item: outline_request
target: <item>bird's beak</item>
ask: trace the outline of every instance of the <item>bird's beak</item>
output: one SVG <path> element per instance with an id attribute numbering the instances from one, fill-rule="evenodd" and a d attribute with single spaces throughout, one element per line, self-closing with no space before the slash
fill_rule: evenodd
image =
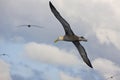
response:
<path id="1" fill-rule="evenodd" d="M 83 41 L 87 42 L 89 40 L 85 39 Z"/>
<path id="2" fill-rule="evenodd" d="M 57 38 L 54 42 L 54 43 L 58 42 L 58 40 Z"/>

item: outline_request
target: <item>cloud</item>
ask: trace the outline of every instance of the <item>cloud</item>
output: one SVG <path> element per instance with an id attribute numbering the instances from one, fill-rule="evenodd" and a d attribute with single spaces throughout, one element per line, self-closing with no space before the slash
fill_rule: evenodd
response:
<path id="1" fill-rule="evenodd" d="M 93 66 L 94 64 L 95 70 L 96 70 L 102 74 L 106 79 L 111 77 L 112 75 L 115 80 L 116 80 L 120 79 L 120 77 L 117 75 L 120 75 L 120 67 L 113 62 L 109 60 L 102 58 L 97 58 L 97 59 L 93 61 Z"/>
<path id="2" fill-rule="evenodd" d="M 9 65 L 3 61 L 1 59 L 0 62 L 0 80 L 11 80 L 10 72 Z"/>
<path id="3" fill-rule="evenodd" d="M 119 25 L 120 18 L 119 20 L 120 14 L 120 4 L 119 6 L 120 1 L 116 0 L 94 0 L 88 1 L 90 0 L 83 0 L 71 1 L 65 0 L 67 1 L 61 0 L 61 2 L 59 3 L 56 1 L 55 1 L 57 5 L 55 5 L 59 10 L 60 12 L 67 21 L 71 23 L 70 24 L 74 25 L 75 23 L 76 27 L 70 26 L 74 29 L 73 30 L 79 33 L 79 28 L 83 30 L 80 32 L 85 31 L 84 34 L 88 34 L 88 36 L 94 35 L 94 37 L 97 36 L 97 37 L 100 42 L 100 43 L 104 43 L 111 44 L 111 43 L 116 47 L 119 49 L 120 49 L 120 43 L 119 39 L 120 35 L 119 37 L 120 26 L 119 28 L 120 24 Z M 81 23 L 81 25 L 79 21 L 83 22 Z M 60 9 L 58 8 L 61 7 Z"/>
<path id="4" fill-rule="evenodd" d="M 46 73 L 47 73 L 48 69 L 41 69 L 41 65 L 43 64 L 39 65 L 37 64 L 36 68 L 34 68 L 32 67 L 36 65 L 30 65 L 32 64 L 31 62 L 28 66 L 25 62 L 25 64 L 23 63 L 19 63 L 21 64 L 17 64 L 13 66 L 12 65 L 11 74 L 12 80 L 46 80 L 46 75 L 43 74 Z M 40 69 L 42 70 L 39 70 Z"/>
<path id="5" fill-rule="evenodd" d="M 24 78 L 32 78 L 34 75 L 34 73 L 31 68 L 20 65 L 17 65 L 19 66 L 15 66 L 12 70 L 11 73 L 12 75 L 16 75 L 20 76 Z"/>
<path id="6" fill-rule="evenodd" d="M 64 73 L 65 72 L 61 72 L 59 73 L 60 75 L 60 80 L 83 80 L 78 77 L 73 77 L 69 75 Z"/>
<path id="7" fill-rule="evenodd" d="M 76 65 L 79 65 L 80 64 L 80 60 L 76 57 L 78 56 L 73 55 L 71 52 L 67 52 L 54 46 L 45 44 L 40 44 L 33 42 L 31 43 L 29 43 L 25 45 L 25 52 L 24 53 L 30 58 L 41 61 L 47 63 L 57 64 L 62 65 L 67 65 L 65 66 L 72 65 L 70 66 L 74 65 L 72 66 Z"/>
<path id="8" fill-rule="evenodd" d="M 4 43 L 5 41 L 5 40 L 0 34 L 0 44 Z"/>
<path id="9" fill-rule="evenodd" d="M 11 41 L 12 38 L 13 40 L 16 36 L 19 37 L 23 38 L 26 41 L 39 41 L 37 42 L 44 41 L 40 39 L 42 38 L 44 39 L 44 40 L 49 40 L 47 35 L 50 34 L 54 35 L 54 31 L 53 34 L 50 30 L 51 29 L 52 30 L 51 28 L 48 30 L 44 29 L 33 28 L 33 29 L 17 28 L 17 26 L 26 24 L 30 24 L 43 26 L 47 28 L 48 29 L 47 25 L 48 26 L 49 25 L 51 18 L 47 17 L 49 16 L 48 12 L 49 12 L 48 2 L 50 1 L 44 0 L 30 0 L 32 1 L 26 0 L 18 0 L 14 1 L 14 0 L 9 1 L 5 0 L 1 0 L 3 1 L 0 1 L 0 7 L 1 13 L 0 18 L 1 16 L 0 22 L 0 26 L 4 26 L 0 28 L 1 31 L 0 32 L 1 35 L 5 35 L 4 36 L 7 41 Z M 39 36 L 42 36 L 40 37 L 38 37 L 38 35 L 35 34 L 39 34 Z M 51 39 L 50 36 L 49 39 Z M 45 38 L 47 38 L 48 39 L 46 39 L 43 38 Z M 25 5 L 28 4 L 30 5 Z M 44 6 L 44 10 L 43 8 Z M 49 33 L 47 34 L 45 33 Z M 44 37 L 43 36 L 44 33 Z M 47 23 L 49 24 L 46 24 Z M 18 41 L 18 38 L 17 39 Z"/>
<path id="10" fill-rule="evenodd" d="M 103 58 L 99 58 L 95 59 L 92 63 L 94 66 L 94 70 L 92 70 L 85 68 L 87 69 L 83 68 L 80 68 L 80 70 L 76 68 L 71 69 L 67 68 L 68 69 L 62 70 L 65 72 L 60 72 L 60 74 L 61 80 L 75 80 L 73 79 L 78 80 L 94 80 L 92 79 L 99 80 L 104 80 L 108 79 L 119 80 L 120 78 L 119 74 L 120 76 L 120 67 L 118 65 L 111 61 L 107 59 Z M 67 72 L 65 71 L 68 70 Z M 68 73 L 70 74 L 65 74 Z"/>
<path id="11" fill-rule="evenodd" d="M 120 19 L 119 20 L 120 14 L 120 1 L 118 0 L 75 0 L 77 1 L 71 0 L 72 1 L 66 0 L 54 0 L 56 1 L 52 1 L 55 6 L 60 13 L 70 24 L 74 32 L 81 35 L 81 33 L 86 34 L 88 34 L 88 37 L 93 40 L 97 37 L 98 40 L 103 47 L 102 48 L 99 44 L 95 45 L 92 44 L 96 42 L 97 41 L 92 41 L 90 46 L 93 54 L 96 53 L 101 53 L 95 55 L 98 57 L 101 55 L 105 56 L 106 58 L 110 58 L 116 60 L 116 62 L 119 62 L 119 54 L 111 57 L 111 55 L 119 53 L 119 51 L 118 52 L 112 47 L 116 46 L 119 50 L 120 49 L 120 41 L 119 37 L 120 25 L 119 23 Z M 27 42 L 32 41 L 39 42 L 43 42 L 48 43 L 46 42 L 52 43 L 54 38 L 59 35 L 63 33 L 64 33 L 64 31 L 61 25 L 55 18 L 49 9 L 48 0 L 10 0 L 12 1 L 4 0 L 0 0 L 0 9 L 1 13 L 0 18 L 0 29 L 0 34 L 5 36 L 4 37 L 0 37 L 0 43 L 2 43 L 5 41 L 13 41 L 19 42 L 23 41 Z M 25 46 L 25 54 L 31 58 L 46 63 L 56 64 L 63 65 L 79 65 L 84 62 L 83 61 L 79 62 L 81 61 L 75 56 L 71 52 L 63 50 L 51 45 L 34 43 L 30 43 L 26 45 Z M 98 72 L 103 71 L 102 73 L 109 76 L 113 74 L 112 72 L 117 73 L 116 69 L 117 70 L 119 71 L 119 66 L 115 66 L 117 65 L 115 63 L 105 59 L 95 59 L 94 63 Z M 25 28 L 20 29 L 16 29 L 16 25 L 17 26 L 23 24 L 33 24 L 42 25 L 46 26 L 46 28 L 41 30 L 42 29 L 23 29 Z M 106 69 L 104 65 L 106 64 L 109 63 L 108 66 L 110 70 Z M 110 44 L 110 46 L 109 47 L 103 44 Z M 68 76 L 66 77 L 69 78 L 69 75 L 63 74 L 66 75 L 62 77 Z M 110 47 L 112 42 L 114 46 Z M 93 49 L 97 47 L 97 51 Z M 103 72 L 107 70 L 108 72 L 109 73 Z M 22 72 L 22 70 L 20 74 L 24 73 Z M 91 47 L 92 46 L 97 46 L 95 47 Z M 84 79 L 86 80 L 86 78 L 82 78 Z M 16 58 L 12 58 L 15 59 L 16 61 Z M 100 63 L 101 65 L 97 64 Z M 110 68 L 111 65 L 112 68 Z M 108 54 L 103 54 L 106 53 Z M 112 70 L 114 71 L 109 71 Z"/>
<path id="12" fill-rule="evenodd" d="M 71 68 L 64 68 L 60 70 L 62 71 L 59 71 L 59 75 L 61 79 L 62 80 L 75 80 L 73 79 L 78 80 L 104 80 L 104 78 L 101 74 L 97 73 L 99 72 L 93 69 L 89 69 L 84 67 L 79 68 L 75 67 Z"/>
<path id="13" fill-rule="evenodd" d="M 58 72 L 60 72 L 59 75 L 61 80 L 85 80 L 83 79 L 88 80 L 92 80 L 94 79 L 99 80 L 103 79 L 104 80 L 102 77 L 102 76 L 92 69 L 91 69 L 86 66 L 82 64 L 84 62 L 80 62 L 80 60 L 74 55 L 69 51 L 67 52 L 64 50 L 58 48 L 54 46 L 45 44 L 40 44 L 33 42 L 26 44 L 25 47 L 25 52 L 24 50 L 25 55 L 31 59 L 43 62 L 44 63 L 57 65 L 61 65 L 64 66 L 64 69 L 62 69 L 66 72 L 70 73 L 70 75 L 68 73 L 68 75 L 61 71 Z M 54 78 L 50 76 L 51 75 L 47 73 L 48 77 Z M 66 65 L 68 67 L 65 67 Z M 69 76 L 71 75 L 73 75 L 73 76 Z M 50 73 L 52 73 L 51 71 Z M 80 76 L 82 77 L 79 77 Z"/>
<path id="14" fill-rule="evenodd" d="M 115 31 L 111 29 L 103 28 L 99 28 L 95 29 L 95 31 L 96 35 L 100 42 L 101 43 L 103 44 L 104 43 L 110 44 L 111 43 L 115 45 L 119 50 L 120 48 L 120 43 L 119 39 L 120 41 L 120 36 L 117 34 L 120 34 L 120 32 Z"/>
<path id="15" fill-rule="evenodd" d="M 2 0 L 1 3 L 1 8 L 0 8 L 2 13 L 1 17 L 2 17 L 0 21 L 1 21 L 1 26 L 7 26 L 5 27 L 1 27 L 1 31 L 0 33 L 5 35 L 5 37 L 9 37 L 8 39 L 9 41 L 9 38 L 13 38 L 16 36 L 21 36 L 26 42 L 29 41 L 33 41 L 42 42 L 43 40 L 47 42 L 48 42 L 53 41 L 54 37 L 55 37 L 59 34 L 64 33 L 64 31 L 61 25 L 55 18 L 51 12 L 47 0 L 40 0 L 42 1 L 36 0 L 30 0 L 32 1 L 26 0 L 20 0 L 22 1 L 16 0 L 17 1 L 11 0 L 10 2 L 6 0 Z M 52 1 L 52 2 L 64 18 L 70 23 L 73 30 L 74 31 L 78 34 L 80 34 L 83 32 L 89 36 L 92 34 L 95 38 L 96 34 L 100 42 L 101 44 L 101 41 L 108 44 L 111 43 L 117 47 L 119 50 L 120 48 L 120 41 L 118 44 L 117 42 L 119 41 L 119 37 L 120 23 L 119 25 L 120 18 L 119 20 L 120 14 L 120 9 L 119 11 L 120 6 L 120 4 L 119 6 L 120 1 L 116 0 L 90 0 L 92 1 L 86 0 L 79 0 L 75 1 L 63 0 L 58 0 L 56 1 Z M 43 24 L 48 28 L 44 30 L 42 29 L 41 31 L 37 30 L 23 31 L 25 29 L 16 29 L 16 26 L 23 24 L 31 24 L 29 23 L 34 24 L 43 25 Z M 97 35 L 101 35 L 96 31 L 101 31 L 101 29 L 104 29 L 104 32 L 110 32 L 106 35 L 99 36 Z M 107 37 L 109 36 L 111 40 L 110 42 L 108 38 Z M 43 35 L 44 33 L 44 37 L 42 37 Z M 28 4 L 29 2 L 29 5 L 25 5 Z M 55 26 L 57 25 L 58 27 Z M 35 35 L 38 34 L 40 35 Z M 43 8 L 44 6 L 44 10 Z M 54 28 L 54 32 L 53 30 Z M 49 37 L 48 35 L 49 33 Z"/>
<path id="16" fill-rule="evenodd" d="M 25 42 L 24 38 L 20 36 L 13 36 L 15 37 L 11 38 L 11 41 L 14 42 L 18 43 L 23 42 Z"/>

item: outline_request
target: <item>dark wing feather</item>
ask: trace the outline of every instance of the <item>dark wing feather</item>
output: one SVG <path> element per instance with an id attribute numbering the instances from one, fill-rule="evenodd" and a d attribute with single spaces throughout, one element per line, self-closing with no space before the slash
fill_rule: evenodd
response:
<path id="1" fill-rule="evenodd" d="M 0 56 L 9 56 L 6 54 L 0 54 Z"/>
<path id="2" fill-rule="evenodd" d="M 43 26 L 33 25 L 30 26 L 41 28 L 43 28 Z"/>
<path id="3" fill-rule="evenodd" d="M 16 26 L 19 27 L 24 27 L 29 25 L 18 25 L 20 26 Z"/>
<path id="4" fill-rule="evenodd" d="M 89 67 L 93 68 L 91 63 L 87 56 L 86 52 L 84 48 L 79 42 L 80 41 L 76 41 L 74 42 L 73 40 L 73 43 L 77 48 L 83 60 Z"/>
<path id="5" fill-rule="evenodd" d="M 49 5 L 51 10 L 54 15 L 60 22 L 63 26 L 65 31 L 66 35 L 74 35 L 74 34 L 71 28 L 70 27 L 70 26 L 65 19 L 62 18 L 62 17 L 56 9 L 49 0 Z"/>

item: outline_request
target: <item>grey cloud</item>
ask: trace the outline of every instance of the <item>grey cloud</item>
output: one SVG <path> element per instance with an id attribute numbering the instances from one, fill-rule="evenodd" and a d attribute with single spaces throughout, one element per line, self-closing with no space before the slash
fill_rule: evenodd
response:
<path id="1" fill-rule="evenodd" d="M 27 1 L 29 0 L 23 1 L 18 1 L 20 0 L 14 1 L 15 0 L 9 1 L 11 2 L 4 0 L 6 1 L 2 1 L 3 3 L 3 7 L 1 9 L 3 14 L 0 16 L 2 17 L 0 21 L 1 21 L 1 25 L 0 26 L 4 26 L 0 28 L 1 32 L 1 35 L 4 35 L 5 39 L 6 37 L 8 41 L 10 37 L 11 38 L 15 36 L 20 36 L 24 38 L 25 38 L 26 41 L 37 41 L 39 42 L 44 40 L 41 40 L 43 38 L 45 40 L 50 39 L 51 39 L 48 34 L 50 34 L 50 36 L 54 34 L 53 31 L 49 31 L 54 29 L 50 29 L 52 28 L 50 27 L 54 25 L 51 25 L 51 20 L 49 10 L 48 3 L 47 1 L 37 1 L 39 0 L 33 1 Z M 41 26 L 45 26 L 45 28 L 38 30 L 40 29 L 32 29 L 34 30 L 26 29 L 22 29 L 15 27 L 22 24 L 36 24 Z"/>
<path id="2" fill-rule="evenodd" d="M 120 74 L 120 67 L 113 62 L 107 59 L 101 58 L 96 58 L 98 59 L 94 60 L 93 64 L 95 65 L 95 69 L 101 73 L 106 79 L 111 77 L 112 75 L 114 79 L 117 80 L 120 78 L 119 76 L 116 76 Z M 106 68 L 106 66 L 107 66 L 107 67 Z"/>
<path id="3" fill-rule="evenodd" d="M 88 42 L 86 43 L 82 43 L 86 49 L 91 60 L 93 61 L 99 57 L 108 59 L 117 64 L 118 65 L 120 65 L 119 57 L 119 53 L 120 51 L 117 45 L 117 48 L 115 45 L 117 42 L 113 41 L 108 44 L 106 42 L 102 44 L 100 43 L 101 39 L 102 38 L 98 36 L 95 34 L 99 34 L 95 31 L 101 29 L 108 29 L 113 30 L 117 35 L 115 36 L 120 37 L 118 36 L 119 34 L 118 33 L 120 29 L 119 21 L 119 16 L 120 11 L 119 10 L 120 6 L 119 5 L 120 1 L 116 0 L 110 0 L 112 1 L 106 0 L 90 0 L 92 1 L 86 0 L 78 0 L 74 1 L 64 0 L 59 0 L 55 1 L 52 1 L 61 14 L 70 24 L 74 32 L 79 35 L 84 35 L 88 38 Z M 11 1 L 5 0 L 0 0 L 0 13 L 1 11 L 0 20 L 0 37 L 3 37 L 0 39 L 0 43 L 2 43 L 5 41 L 9 42 L 11 41 L 14 43 L 16 41 L 24 42 L 25 41 L 26 43 L 31 42 L 46 43 L 53 44 L 54 39 L 58 37 L 60 35 L 64 35 L 64 31 L 61 25 L 53 15 L 50 10 L 48 4 L 48 0 L 21 0 L 9 0 Z M 27 29 L 29 28 L 17 28 L 16 26 L 20 25 L 23 24 L 35 24 L 45 26 L 45 28 L 41 29 L 33 28 Z M 60 43 L 54 45 L 58 46 L 63 49 L 63 48 L 68 51 L 68 50 L 72 49 L 76 50 L 72 44 L 64 42 L 60 42 Z M 104 37 L 106 38 L 103 34 L 102 39 Z M 118 44 L 119 44 L 119 40 L 118 39 Z M 17 37 L 21 37 L 21 39 L 19 38 Z M 106 41 L 111 41 L 107 38 L 109 40 Z M 110 35 L 108 37 L 112 35 L 108 34 Z M 72 46 L 70 47 L 67 46 Z"/>
<path id="4" fill-rule="evenodd" d="M 47 71 L 45 70 L 41 70 L 40 72 L 40 70 L 36 68 L 34 69 L 32 65 L 24 63 L 19 63 L 21 64 L 18 64 L 18 66 L 13 65 L 15 66 L 12 68 L 11 69 L 11 76 L 12 80 L 48 80 L 45 78 L 44 71 Z M 20 67 L 18 67 L 19 65 Z M 32 64 L 32 63 L 31 62 L 31 64 Z M 26 72 L 27 72 L 27 73 L 26 74 Z M 31 75 L 31 73 L 32 73 L 32 74 Z"/>
<path id="5" fill-rule="evenodd" d="M 1 26 L 5 26 L 6 27 L 1 27 L 1 35 L 4 35 L 9 41 L 9 38 L 14 38 L 14 36 L 18 36 L 22 37 L 27 41 L 45 42 L 53 43 L 54 39 L 59 35 L 63 35 L 64 33 L 64 31 L 60 23 L 55 18 L 51 12 L 49 8 L 48 2 L 47 0 L 43 1 L 39 1 L 37 0 L 33 1 L 24 0 L 26 1 L 22 1 L 16 0 L 18 1 L 11 0 L 13 1 L 1 1 L 2 6 L 1 9 L 3 14 L 0 16 L 2 17 L 1 22 Z M 119 21 L 118 16 L 120 15 L 117 15 L 118 11 L 116 9 L 120 8 L 112 3 L 118 4 L 117 3 L 116 1 L 113 1 L 113 3 L 106 0 L 106 1 L 93 0 L 91 1 L 86 0 L 78 1 L 71 1 L 65 0 L 67 1 L 60 0 L 62 1 L 52 1 L 56 7 L 65 19 L 70 23 L 72 28 L 75 33 L 82 35 L 87 34 L 89 37 L 91 33 L 92 34 L 98 34 L 96 33 L 95 33 L 93 28 L 97 28 L 95 30 L 100 27 L 106 28 L 115 29 L 115 31 L 119 29 Z M 19 24 L 35 24 L 45 26 L 45 28 L 43 29 L 20 29 L 16 28 L 17 25 L 21 25 Z M 77 6 L 74 6 L 75 5 Z"/>

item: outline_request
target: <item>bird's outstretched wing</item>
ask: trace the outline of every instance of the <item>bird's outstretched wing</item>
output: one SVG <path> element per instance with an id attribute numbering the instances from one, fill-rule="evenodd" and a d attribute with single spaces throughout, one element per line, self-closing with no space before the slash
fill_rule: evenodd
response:
<path id="1" fill-rule="evenodd" d="M 3 54 L 5 53 L 1 54 L 0 55 L 1 56 L 8 56 L 8 54 Z"/>
<path id="2" fill-rule="evenodd" d="M 16 26 L 19 27 L 24 27 L 29 25 L 18 25 L 20 26 Z"/>
<path id="3" fill-rule="evenodd" d="M 74 35 L 74 34 L 71 28 L 70 27 L 70 26 L 65 19 L 62 18 L 62 17 L 56 9 L 49 0 L 49 5 L 51 10 L 54 15 L 60 22 L 63 26 L 65 31 L 66 35 Z"/>
<path id="4" fill-rule="evenodd" d="M 16 27 L 32 27 L 43 28 L 43 26 L 34 25 L 28 24 L 30 25 L 20 25 Z"/>
<path id="5" fill-rule="evenodd" d="M 120 75 L 120 73 L 116 74 L 115 74 L 107 78 L 106 79 L 106 80 L 110 80 L 114 78 L 115 78 Z"/>
<path id="6" fill-rule="evenodd" d="M 80 41 L 73 41 L 73 43 L 77 48 L 83 60 L 89 67 L 93 68 L 91 63 L 89 59 L 88 58 L 87 54 L 84 48 L 79 42 Z"/>
<path id="7" fill-rule="evenodd" d="M 35 25 L 31 25 L 31 26 L 39 28 L 43 28 L 43 26 Z"/>

